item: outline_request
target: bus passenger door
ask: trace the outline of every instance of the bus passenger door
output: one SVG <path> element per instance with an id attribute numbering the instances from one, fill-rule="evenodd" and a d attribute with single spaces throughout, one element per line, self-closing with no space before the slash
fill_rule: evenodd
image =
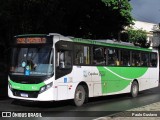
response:
<path id="1" fill-rule="evenodd" d="M 72 47 L 72 43 L 64 41 L 59 41 L 58 43 L 57 41 L 55 48 L 56 46 L 55 57 L 55 79 L 58 87 L 57 92 L 57 99 L 60 100 L 68 99 L 69 96 L 68 91 L 69 90 L 68 85 L 69 82 L 72 81 L 72 72 L 73 66 L 72 62 L 73 54 Z"/>
<path id="2" fill-rule="evenodd" d="M 56 67 L 56 73 L 55 78 L 57 79 L 62 77 L 72 72 L 72 65 L 73 67 L 72 62 L 72 53 L 73 55 L 72 50 L 72 44 L 68 42 L 60 41 L 57 43 L 56 44 L 56 57 L 55 61 Z"/>

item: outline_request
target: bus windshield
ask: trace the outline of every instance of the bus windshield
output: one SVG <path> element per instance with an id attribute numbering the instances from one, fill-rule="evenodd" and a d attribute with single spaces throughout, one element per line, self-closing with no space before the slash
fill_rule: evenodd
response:
<path id="1" fill-rule="evenodd" d="M 35 76 L 40 76 L 49 75 L 53 74 L 53 51 L 51 47 L 40 47 L 38 48 L 13 48 L 12 53 L 12 59 L 10 71 L 12 75 L 18 75 Z"/>

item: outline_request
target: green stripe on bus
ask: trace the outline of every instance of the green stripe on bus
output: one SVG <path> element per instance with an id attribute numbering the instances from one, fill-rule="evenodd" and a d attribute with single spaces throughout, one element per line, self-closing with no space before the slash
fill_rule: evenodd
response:
<path id="1" fill-rule="evenodd" d="M 115 73 L 125 78 L 131 79 L 135 79 L 140 77 L 146 73 L 148 69 L 148 67 L 106 67 Z"/>
<path id="2" fill-rule="evenodd" d="M 109 43 L 99 42 L 94 40 L 86 39 L 76 38 L 72 38 L 70 39 L 74 41 L 73 42 L 81 43 L 86 44 L 100 45 L 108 47 L 112 47 L 121 48 L 133 50 L 139 50 L 149 52 L 153 51 L 151 49 L 136 47 L 137 46 L 132 46 L 122 45 L 114 43 L 114 44 Z"/>
<path id="3" fill-rule="evenodd" d="M 138 78 L 144 75 L 148 69 L 149 68 L 143 68 L 127 67 L 129 68 L 125 67 L 97 67 L 99 71 L 101 74 L 102 91 L 102 94 L 112 93 L 114 92 L 118 92 L 126 88 L 133 80 Z"/>
<path id="4" fill-rule="evenodd" d="M 47 36 L 47 34 L 24 34 L 15 36 L 16 37 L 38 37 Z"/>
<path id="5" fill-rule="evenodd" d="M 42 86 L 45 86 L 45 83 L 41 82 L 43 83 L 35 84 L 23 84 L 14 82 L 11 80 L 9 80 L 9 82 L 13 89 L 27 91 L 39 91 Z"/>

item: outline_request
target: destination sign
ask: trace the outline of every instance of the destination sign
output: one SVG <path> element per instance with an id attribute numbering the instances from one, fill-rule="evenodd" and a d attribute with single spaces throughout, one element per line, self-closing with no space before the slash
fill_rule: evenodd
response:
<path id="1" fill-rule="evenodd" d="M 43 44 L 47 42 L 47 39 L 44 37 L 22 37 L 24 38 L 20 37 L 22 38 L 17 38 L 16 40 L 17 44 Z"/>

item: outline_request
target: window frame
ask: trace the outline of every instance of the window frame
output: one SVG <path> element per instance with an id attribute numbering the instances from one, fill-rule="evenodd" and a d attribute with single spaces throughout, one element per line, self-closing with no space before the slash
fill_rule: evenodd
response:
<path id="1" fill-rule="evenodd" d="M 92 55 L 92 45 L 89 45 L 89 44 L 73 43 L 73 65 L 76 65 L 76 66 L 92 66 L 91 62 L 92 63 L 92 57 L 94 56 Z M 75 50 L 76 50 L 76 47 L 78 44 L 79 46 L 83 46 L 83 50 L 84 50 L 84 47 L 89 47 L 89 61 L 90 63 L 89 64 L 84 64 L 83 62 L 82 64 L 77 64 L 75 63 L 75 59 L 76 59 L 76 53 Z M 84 57 L 84 54 L 83 57 Z M 84 52 L 84 51 L 83 51 Z"/>
<path id="2" fill-rule="evenodd" d="M 158 53 L 156 52 L 150 52 L 149 59 L 150 57 L 149 61 L 150 60 L 149 62 L 151 63 L 151 54 L 155 54 L 156 56 L 156 66 L 149 66 L 152 68 L 156 68 L 158 65 Z"/>
<path id="3" fill-rule="evenodd" d="M 96 66 L 106 66 L 107 62 L 107 56 L 108 52 L 107 54 L 108 47 L 97 45 L 93 46 L 92 47 L 92 60 L 91 65 Z M 103 64 L 105 65 L 100 64 L 96 64 L 92 63 L 94 62 L 94 54 L 93 50 L 94 52 L 93 48 L 94 47 L 99 48 L 97 47 L 102 48 L 103 48 L 104 52 L 103 50 L 104 54 L 103 52 L 104 56 L 105 63 Z M 106 57 L 104 53 L 106 52 Z"/>
<path id="4" fill-rule="evenodd" d="M 150 67 L 149 62 L 150 64 L 150 53 L 148 52 L 141 52 L 141 67 Z M 142 54 L 148 54 L 148 61 L 147 65 L 143 66 L 142 65 L 142 61 L 143 57 L 142 59 Z"/>
<path id="5" fill-rule="evenodd" d="M 55 80 L 59 79 L 61 77 L 71 73 L 73 69 L 73 46 L 74 44 L 72 42 L 68 41 L 61 40 L 57 42 L 56 41 L 55 48 L 55 56 L 54 54 L 55 58 Z M 65 51 L 70 51 L 71 53 L 71 68 L 58 68 L 60 67 L 56 65 L 57 57 L 58 57 L 57 54 L 60 49 L 64 50 Z M 60 48 L 63 47 L 63 43 L 65 43 L 69 45 L 70 46 L 65 49 Z"/>
<path id="6" fill-rule="evenodd" d="M 155 56 L 158 56 L 157 52 L 153 52 L 145 51 L 137 50 L 122 48 L 116 47 L 106 46 L 100 45 L 96 45 L 81 43 L 75 43 L 74 41 L 73 46 L 73 65 L 80 66 L 96 66 L 111 67 L 157 67 L 158 63 L 158 59 L 155 60 L 157 60 L 156 62 L 156 66 L 151 66 L 149 65 L 152 52 L 153 53 L 157 55 Z M 124 51 L 129 51 L 130 56 L 129 61 L 130 65 L 129 66 L 123 65 L 122 66 L 120 62 L 120 65 L 108 65 L 108 50 L 110 49 L 114 49 L 118 50 L 118 58 L 121 63 L 121 52 Z M 90 64 L 75 64 L 74 59 L 75 61 L 75 46 L 78 45 L 85 46 L 89 47 L 90 55 L 89 54 L 90 58 Z M 93 48 L 96 47 L 102 47 L 104 50 L 104 54 L 106 51 L 106 56 L 104 56 L 105 60 L 105 64 L 103 65 L 99 64 L 95 65 L 97 64 L 93 64 L 94 57 L 93 52 Z M 140 65 L 138 66 L 133 66 L 132 63 L 133 57 L 133 53 L 139 53 L 140 55 Z M 149 61 L 148 66 L 143 66 L 141 65 L 142 59 L 142 53 L 148 53 L 149 55 Z"/>

